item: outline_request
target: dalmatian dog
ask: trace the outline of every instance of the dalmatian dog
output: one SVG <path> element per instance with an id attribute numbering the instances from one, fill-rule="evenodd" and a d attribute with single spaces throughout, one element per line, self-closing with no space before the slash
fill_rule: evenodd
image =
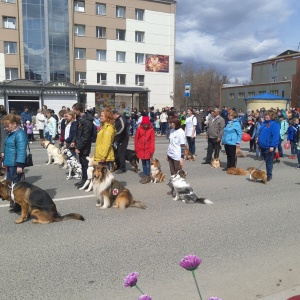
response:
<path id="1" fill-rule="evenodd" d="M 77 161 L 76 157 L 74 157 L 69 149 L 65 149 L 64 148 L 63 153 L 67 158 L 67 164 L 69 171 L 69 173 L 67 177 L 67 180 L 74 178 L 75 179 L 81 179 L 82 177 L 82 169 L 81 164 Z M 75 175 L 72 175 L 72 171 L 73 173 Z"/>

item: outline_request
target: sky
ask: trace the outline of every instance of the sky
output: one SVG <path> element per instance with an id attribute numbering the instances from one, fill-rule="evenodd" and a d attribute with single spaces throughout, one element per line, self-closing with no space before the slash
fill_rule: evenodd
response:
<path id="1" fill-rule="evenodd" d="M 213 65 L 223 74 L 228 76 L 232 83 L 236 78 L 241 82 L 251 81 L 251 63 L 277 56 L 286 50 L 300 51 L 300 0 L 177 0 L 176 31 L 176 61 L 184 62 L 191 60 L 201 66 L 207 67 Z"/>

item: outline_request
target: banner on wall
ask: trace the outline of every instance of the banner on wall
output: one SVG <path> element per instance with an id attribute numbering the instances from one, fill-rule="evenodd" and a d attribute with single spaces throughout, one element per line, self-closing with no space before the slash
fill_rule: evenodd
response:
<path id="1" fill-rule="evenodd" d="M 145 71 L 154 72 L 161 72 L 168 73 L 169 71 L 169 56 L 163 55 L 150 54 L 146 54 L 146 60 L 145 67 Z"/>
<path id="2" fill-rule="evenodd" d="M 95 95 L 95 108 L 98 112 L 103 110 L 108 106 L 113 109 L 114 107 L 115 109 L 115 94 L 107 93 L 102 93 L 96 92 Z"/>

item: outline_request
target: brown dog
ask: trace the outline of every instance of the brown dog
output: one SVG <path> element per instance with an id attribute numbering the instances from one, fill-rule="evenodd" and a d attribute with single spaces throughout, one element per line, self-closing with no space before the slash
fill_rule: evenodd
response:
<path id="1" fill-rule="evenodd" d="M 15 184 L 11 187 L 9 186 L 10 182 L 8 181 L 4 184 L 0 183 L 0 197 L 8 201 L 13 200 L 21 206 L 21 215 L 19 219 L 14 222 L 17 224 L 22 223 L 26 219 L 28 219 L 31 215 L 36 218 L 32 220 L 32 223 L 36 223 L 47 224 L 53 222 L 59 222 L 64 220 L 68 220 L 72 219 L 84 221 L 84 219 L 82 215 L 75 213 L 71 213 L 61 217 L 57 211 L 56 206 L 49 194 L 40 188 L 26 181 L 21 181 Z"/>
<path id="2" fill-rule="evenodd" d="M 157 183 L 164 182 L 166 177 L 164 173 L 162 173 L 161 169 L 161 165 L 158 159 L 154 158 L 156 159 L 152 159 L 150 164 L 151 176 L 151 182 Z"/>
<path id="3" fill-rule="evenodd" d="M 227 170 L 227 174 L 234 175 L 245 175 L 249 174 L 249 171 L 245 170 L 241 168 L 237 168 L 231 167 L 233 168 L 228 168 Z"/>
<path id="4" fill-rule="evenodd" d="M 242 158 L 246 157 L 246 154 L 245 156 L 239 147 L 236 147 L 236 157 L 244 157 Z"/>
<path id="5" fill-rule="evenodd" d="M 115 180 L 113 175 L 108 169 L 106 165 L 99 165 L 95 166 L 93 174 L 93 190 L 95 194 L 97 201 L 96 206 L 100 206 L 101 209 L 106 209 L 110 207 L 118 208 L 122 210 L 128 207 L 135 207 L 145 209 L 146 205 L 139 201 L 135 201 L 130 191 L 123 186 L 119 181 Z"/>
<path id="6" fill-rule="evenodd" d="M 266 171 L 264 170 L 259 170 L 254 167 L 250 167 L 246 170 L 248 170 L 250 174 L 250 180 L 251 180 L 255 182 L 256 182 L 258 178 L 259 179 L 265 184 L 267 183 L 267 178 Z"/>
<path id="7" fill-rule="evenodd" d="M 190 152 L 187 146 L 185 146 L 184 154 L 184 158 L 185 160 L 194 161 L 195 159 L 194 155 Z"/>
<path id="8" fill-rule="evenodd" d="M 220 168 L 220 159 L 218 158 L 213 158 L 211 162 L 211 168 Z"/>

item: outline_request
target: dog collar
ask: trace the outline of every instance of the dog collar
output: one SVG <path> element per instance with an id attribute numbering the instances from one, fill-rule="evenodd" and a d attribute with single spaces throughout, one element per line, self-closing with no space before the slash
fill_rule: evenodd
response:
<path id="1" fill-rule="evenodd" d="M 49 144 L 44 148 L 47 149 L 51 143 L 49 141 Z"/>

